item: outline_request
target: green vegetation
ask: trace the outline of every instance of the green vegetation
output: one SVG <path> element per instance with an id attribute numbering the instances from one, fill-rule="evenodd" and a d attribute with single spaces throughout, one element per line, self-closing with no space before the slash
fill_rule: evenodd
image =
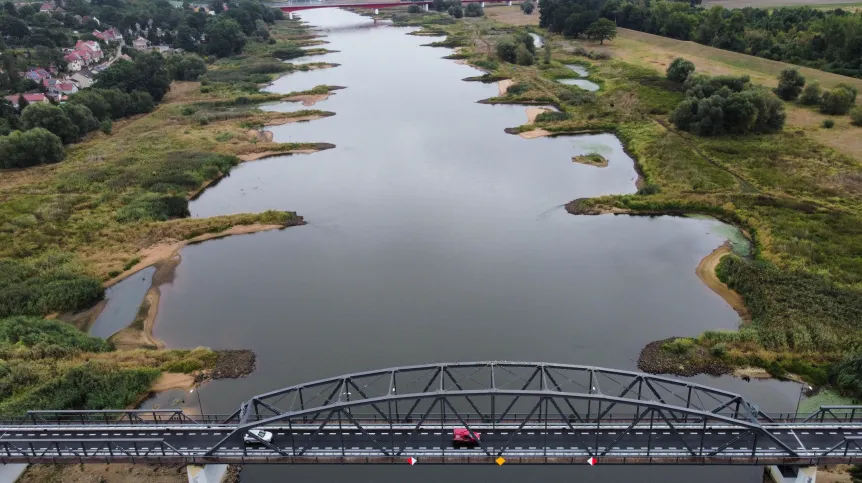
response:
<path id="1" fill-rule="evenodd" d="M 775 93 L 782 99 L 787 101 L 794 100 L 800 95 L 805 84 L 805 78 L 795 69 L 783 69 L 780 74 L 777 88 L 775 89 Z"/>
<path id="2" fill-rule="evenodd" d="M 682 58 L 676 58 L 669 66 L 666 71 L 667 78 L 670 80 L 681 84 L 685 82 L 689 75 L 695 71 L 695 65 L 691 62 Z"/>
<path id="3" fill-rule="evenodd" d="M 502 61 L 520 65 L 530 65 L 534 64 L 535 46 L 533 38 L 526 31 L 521 31 L 516 33 L 513 37 L 500 39 L 496 45 L 496 53 L 498 58 Z"/>
<path id="4" fill-rule="evenodd" d="M 820 101 L 820 111 L 826 114 L 837 115 L 847 114 L 855 102 L 857 93 L 856 88 L 846 85 L 839 85 L 833 89 L 823 92 Z"/>
<path id="5" fill-rule="evenodd" d="M 525 14 L 530 15 L 533 13 L 534 9 L 534 4 L 532 0 L 525 0 L 520 4 L 521 9 Z"/>
<path id="6" fill-rule="evenodd" d="M 111 344 L 103 340 L 85 335 L 66 323 L 32 317 L 11 317 L 0 320 L 0 415 L 18 415 L 30 410 L 66 408 L 86 409 L 123 408 L 135 403 L 148 393 L 151 385 L 161 371 L 190 373 L 194 371 L 210 369 L 215 364 L 216 354 L 209 349 L 197 349 L 193 351 L 131 351 L 115 352 Z"/>
<path id="7" fill-rule="evenodd" d="M 56 163 L 64 159 L 65 155 L 61 139 L 50 131 L 42 128 L 35 128 L 25 131 L 14 131 L 7 135 L 0 137 L 0 167 L 7 169 L 12 168 L 22 168 L 36 165 Z"/>
<path id="8" fill-rule="evenodd" d="M 711 136 L 725 134 L 766 133 L 778 131 L 783 127 L 786 117 L 783 103 L 764 90 L 751 86 L 748 77 L 718 76 L 712 77 L 690 73 L 686 77 L 683 87 L 686 91 L 686 97 L 671 114 L 670 119 L 678 128 L 703 136 Z M 678 78 L 678 73 L 669 69 L 669 73 Z"/>

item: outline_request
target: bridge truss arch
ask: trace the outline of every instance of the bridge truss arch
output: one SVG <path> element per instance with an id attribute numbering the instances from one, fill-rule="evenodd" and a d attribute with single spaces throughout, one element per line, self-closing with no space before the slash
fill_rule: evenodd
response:
<path id="1" fill-rule="evenodd" d="M 397 367 L 349 374 L 301 384 L 251 397 L 225 422 L 239 422 L 235 429 L 208 450 L 206 456 L 217 456 L 222 448 L 258 427 L 279 427 L 304 436 L 288 450 L 260 441 L 282 457 L 301 458 L 311 454 L 334 428 L 338 434 L 353 431 L 376 458 L 400 458 L 433 433 L 439 440 L 436 446 L 445 452 L 454 427 L 464 427 L 480 441 L 472 455 L 493 459 L 510 456 L 525 448 L 541 448 L 545 459 L 554 454 L 554 441 L 565 441 L 566 455 L 627 458 L 653 457 L 672 447 L 677 458 L 703 463 L 724 458 L 738 460 L 744 446 L 753 458 L 768 448 L 774 458 L 798 459 L 800 455 L 783 439 L 771 434 L 772 419 L 741 395 L 688 381 L 636 372 L 587 366 L 529 362 L 492 361 L 488 362 L 442 363 Z"/>

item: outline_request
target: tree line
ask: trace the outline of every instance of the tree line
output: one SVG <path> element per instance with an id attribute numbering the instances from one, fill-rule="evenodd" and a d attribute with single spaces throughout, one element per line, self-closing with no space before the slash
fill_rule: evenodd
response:
<path id="1" fill-rule="evenodd" d="M 790 7 L 767 9 L 749 7 L 731 10 L 716 6 L 706 9 L 695 6 L 700 1 L 644 0 L 539 0 L 541 26 L 573 38 L 585 34 L 589 26 L 600 18 L 610 19 L 618 26 L 683 40 L 691 40 L 705 45 L 810 67 L 850 76 L 862 77 L 862 12 L 852 12 L 840 9 L 824 11 L 805 7 Z"/>

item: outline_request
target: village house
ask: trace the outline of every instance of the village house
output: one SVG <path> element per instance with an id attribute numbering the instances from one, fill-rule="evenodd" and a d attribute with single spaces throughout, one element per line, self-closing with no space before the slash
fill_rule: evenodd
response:
<path id="1" fill-rule="evenodd" d="M 93 82 L 93 75 L 88 69 L 84 68 L 79 72 L 74 73 L 70 78 L 80 89 L 88 88 L 92 86 Z"/>
<path id="2" fill-rule="evenodd" d="M 106 42 L 119 42 L 123 40 L 121 33 L 117 29 L 112 27 L 112 28 L 106 30 L 101 32 L 97 30 L 93 30 L 93 35 L 102 40 Z"/>
<path id="3" fill-rule="evenodd" d="M 55 10 L 55 6 L 51 3 L 47 2 L 42 4 L 40 8 L 40 12 L 50 12 Z"/>
<path id="4" fill-rule="evenodd" d="M 103 54 L 101 47 L 96 41 L 84 41 L 78 40 L 75 46 L 74 50 L 85 59 L 85 64 L 87 65 L 101 61 Z"/>
<path id="5" fill-rule="evenodd" d="M 133 42 L 133 47 L 137 50 L 146 50 L 148 46 L 148 41 L 141 37 L 137 37 Z"/>
<path id="6" fill-rule="evenodd" d="M 43 102 L 46 103 L 50 101 L 45 94 L 39 93 L 29 93 L 27 94 L 17 94 L 6 96 L 5 99 L 7 100 L 17 109 L 19 108 L 18 99 L 19 101 L 19 96 L 23 96 L 26 101 L 31 104 Z"/>
<path id="7" fill-rule="evenodd" d="M 21 73 L 22 77 L 29 79 L 35 82 L 40 84 L 46 79 L 51 79 L 52 75 L 48 71 L 43 68 L 30 68 L 27 72 Z"/>
<path id="8" fill-rule="evenodd" d="M 75 51 L 71 51 L 64 56 L 64 59 L 67 63 L 67 70 L 70 72 L 76 72 L 81 70 L 85 66 L 84 61 L 80 54 Z"/>

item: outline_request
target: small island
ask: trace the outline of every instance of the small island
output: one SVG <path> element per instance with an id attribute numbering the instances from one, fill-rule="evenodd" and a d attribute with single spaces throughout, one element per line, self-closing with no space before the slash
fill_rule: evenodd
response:
<path id="1" fill-rule="evenodd" d="M 572 161 L 578 163 L 602 168 L 607 167 L 609 163 L 607 159 L 601 155 L 596 153 L 592 153 L 590 154 L 580 155 L 572 157 Z"/>

